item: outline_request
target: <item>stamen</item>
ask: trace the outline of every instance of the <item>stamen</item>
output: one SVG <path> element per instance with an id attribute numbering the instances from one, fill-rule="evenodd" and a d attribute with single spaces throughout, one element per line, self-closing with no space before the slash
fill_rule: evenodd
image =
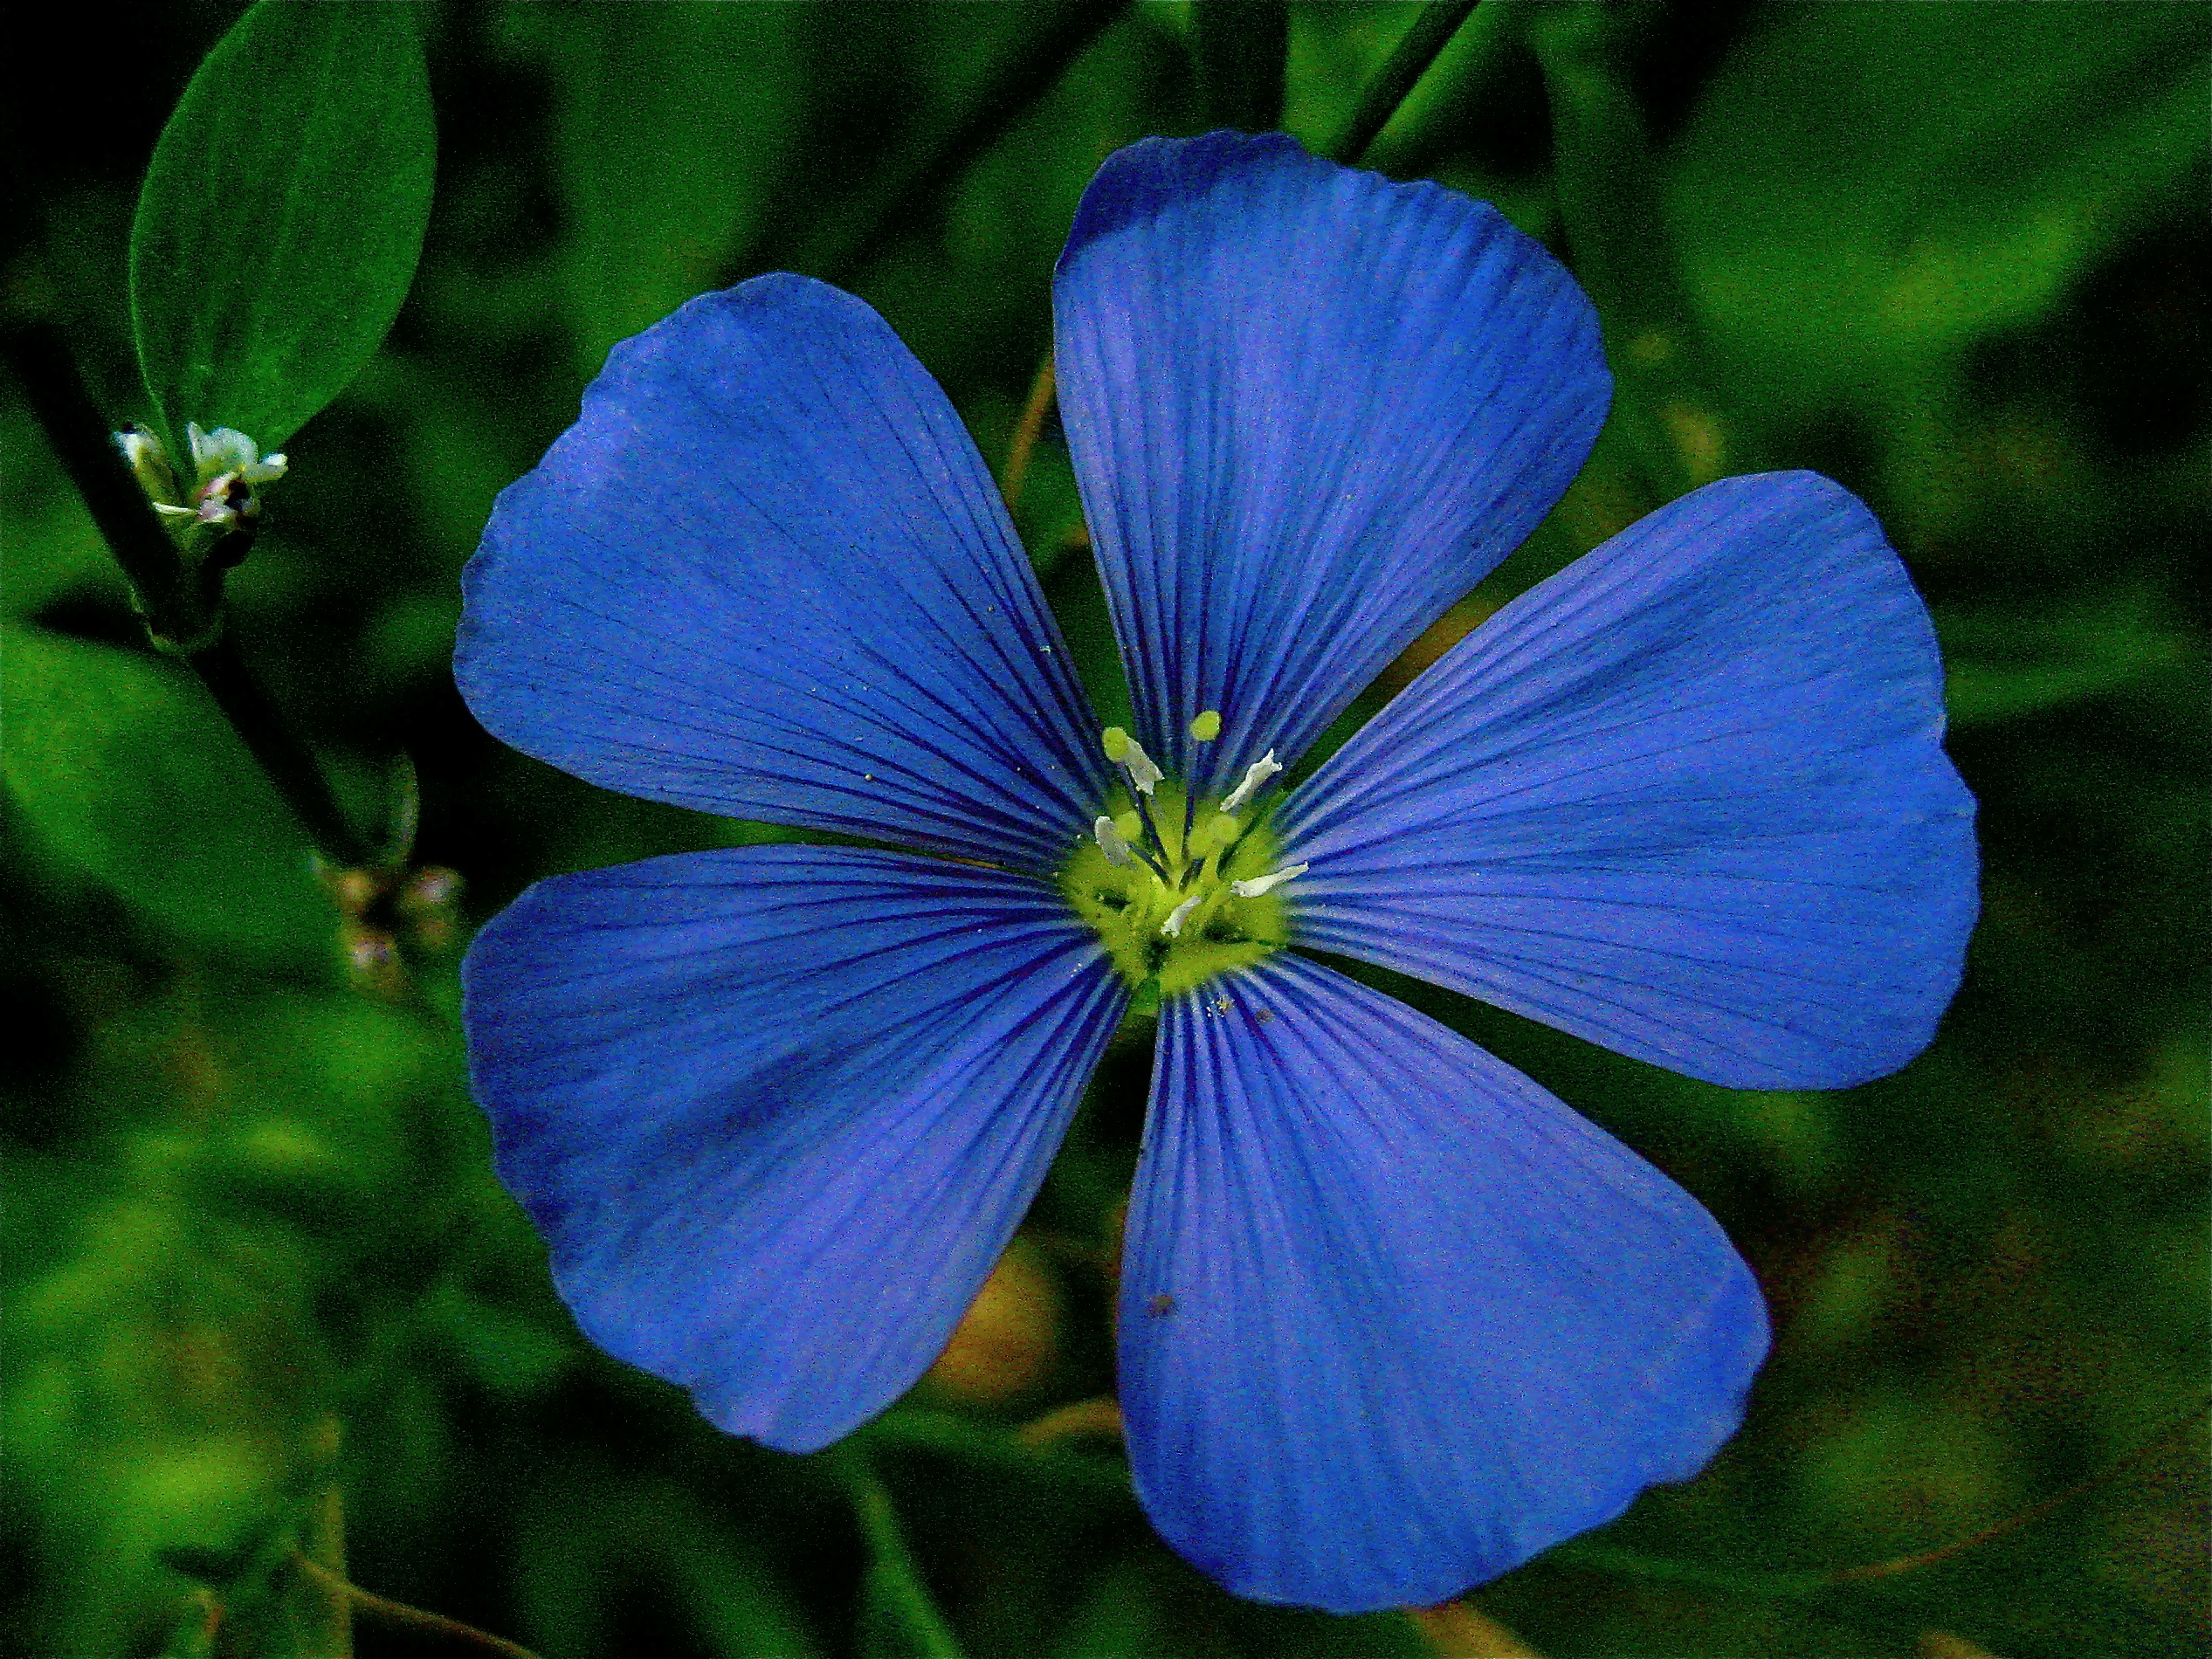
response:
<path id="1" fill-rule="evenodd" d="M 1194 742 L 1209 744 L 1217 740 L 1223 728 L 1222 716 L 1218 709 L 1209 709 L 1202 712 L 1189 722 L 1188 732 Z M 1190 842 L 1195 823 L 1197 796 L 1196 789 L 1186 790 L 1184 802 L 1183 844 L 1187 848 Z"/>
<path id="2" fill-rule="evenodd" d="M 1143 795 L 1150 795 L 1165 775 L 1134 738 L 1121 727 L 1107 727 L 1102 734 L 1103 746 L 1109 760 L 1123 768 L 1128 775 L 1133 788 Z"/>
<path id="3" fill-rule="evenodd" d="M 1095 821 L 1093 830 L 1096 843 L 1110 864 L 1126 867 L 1134 864 L 1132 845 L 1120 832 L 1110 817 L 1100 815 Z"/>
<path id="4" fill-rule="evenodd" d="M 1133 803 L 1144 831 L 1146 844 L 1133 843 L 1133 849 L 1166 883 L 1172 880 L 1167 867 L 1172 861 L 1168 852 L 1165 841 L 1152 816 L 1146 793 L 1139 793 L 1133 797 Z"/>
<path id="5" fill-rule="evenodd" d="M 1302 863 L 1288 866 L 1263 877 L 1231 881 L 1230 887 L 1232 893 L 1240 898 L 1253 898 L 1264 895 L 1284 882 L 1306 872 L 1310 868 L 1310 864 Z"/>
<path id="6" fill-rule="evenodd" d="M 1249 766 L 1242 781 L 1220 803 L 1219 809 L 1225 813 L 1234 813 L 1248 802 L 1258 790 L 1272 776 L 1285 769 L 1275 759 L 1271 747 L 1257 761 Z"/>
<path id="7" fill-rule="evenodd" d="M 1179 937 L 1185 921 L 1204 896 L 1202 892 L 1191 895 L 1176 905 L 1161 923 L 1160 933 L 1168 937 Z"/>

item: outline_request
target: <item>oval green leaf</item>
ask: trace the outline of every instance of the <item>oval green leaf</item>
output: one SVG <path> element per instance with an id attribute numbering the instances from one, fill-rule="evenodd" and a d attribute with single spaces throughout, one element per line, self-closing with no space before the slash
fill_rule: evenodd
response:
<path id="1" fill-rule="evenodd" d="M 1738 391 L 1796 419 L 1857 397 L 1893 362 L 1952 356 L 1979 338 L 2042 316 L 2085 267 L 2153 212 L 2174 210 L 2201 157 L 2206 66 L 2202 10 L 2182 6 L 1918 5 L 1773 7 L 1721 66 L 1678 146 L 1667 212 L 1709 344 L 1745 364 L 1750 380 Z"/>
<path id="2" fill-rule="evenodd" d="M 351 382 L 383 340 L 407 293 L 420 254 L 433 188 L 435 134 L 416 7 L 315 4 L 258 0 L 203 62 L 161 136 L 136 208 L 130 252 L 130 301 L 139 358 L 148 391 L 173 445 L 186 422 L 240 429 L 266 451 L 279 446 Z"/>
<path id="3" fill-rule="evenodd" d="M 196 686 L 169 665 L 120 649 L 11 626 L 0 634 L 0 691 L 8 722 L 0 773 L 25 816 L 59 851 L 164 924 L 202 942 L 268 953 L 312 951 L 333 933 L 332 913 L 313 879 L 307 840 L 239 742 Z"/>
<path id="4" fill-rule="evenodd" d="M 757 235 L 777 189 L 789 180 L 804 114 L 806 56 L 821 21 L 809 7 L 734 5 L 504 7 L 499 22 L 514 48 L 541 59 L 556 89 L 556 177 L 570 231 L 567 267 L 584 375 L 596 375 L 609 349 L 713 284 L 743 243 Z"/>

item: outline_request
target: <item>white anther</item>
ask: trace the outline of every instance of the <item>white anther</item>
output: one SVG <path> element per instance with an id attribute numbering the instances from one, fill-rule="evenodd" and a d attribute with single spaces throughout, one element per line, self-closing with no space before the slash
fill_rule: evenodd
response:
<path id="1" fill-rule="evenodd" d="M 1255 898 L 1264 894 L 1284 882 L 1307 872 L 1310 864 L 1299 863 L 1256 878 L 1235 880 L 1230 883 L 1231 891 L 1239 898 Z"/>
<path id="2" fill-rule="evenodd" d="M 1109 864 L 1118 866 L 1130 866 L 1134 862 L 1129 842 L 1120 834 L 1111 817 L 1101 816 L 1095 820 L 1093 832 L 1098 845 Z"/>
<path id="3" fill-rule="evenodd" d="M 1120 761 L 1135 789 L 1147 795 L 1152 795 L 1164 774 L 1134 737 L 1127 739 Z"/>
<path id="4" fill-rule="evenodd" d="M 1161 932 L 1163 935 L 1173 938 L 1180 936 L 1185 921 L 1204 896 L 1202 893 L 1196 893 L 1181 901 L 1161 923 Z"/>
<path id="5" fill-rule="evenodd" d="M 1275 759 L 1274 752 L 1271 747 L 1261 759 L 1249 765 L 1241 783 L 1219 803 L 1219 809 L 1225 813 L 1233 813 L 1244 806 L 1269 779 L 1285 769 Z"/>

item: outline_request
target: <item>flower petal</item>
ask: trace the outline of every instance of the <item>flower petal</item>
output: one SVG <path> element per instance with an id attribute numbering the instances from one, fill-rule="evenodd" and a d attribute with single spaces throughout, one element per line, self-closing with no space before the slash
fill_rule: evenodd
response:
<path id="1" fill-rule="evenodd" d="M 1768 1336 L 1759 1291 L 1715 1222 L 1679 1187 L 1515 1071 L 1407 1006 L 1313 962 L 1284 955 L 1164 1005 L 1146 1156 L 1138 1176 L 1120 1303 L 1122 1400 L 1136 1484 L 1149 1516 L 1173 1546 L 1238 1595 L 1349 1612 L 1437 1603 L 1621 1512 L 1644 1485 L 1692 1475 L 1733 1429 Z"/>
<path id="2" fill-rule="evenodd" d="M 1294 887 L 1299 942 L 1403 970 L 1691 1076 L 1739 1088 L 1840 1088 L 1893 1071 L 1926 1046 L 1958 982 L 1977 904 L 1972 799 L 1944 753 L 1941 667 L 1926 608 L 1872 517 L 1853 496 L 1817 474 L 1794 472 L 1723 479 L 1654 513 L 1505 608 L 1423 674 L 1286 802 L 1278 826 L 1286 854 L 1313 866 Z"/>
<path id="3" fill-rule="evenodd" d="M 605 787 L 704 810 L 891 839 L 1044 871 L 1062 862 L 1106 791 L 1090 714 L 1041 593 L 975 449 L 940 389 L 879 316 L 858 299 L 803 277 L 773 274 L 699 299 L 613 352 L 573 426 L 533 472 L 503 492 L 467 575 L 456 678 L 478 719 L 512 745 Z"/>
<path id="4" fill-rule="evenodd" d="M 1223 789 L 1270 747 L 1291 761 L 1412 637 L 1511 552 L 1563 493 L 1593 444 L 1610 397 L 1594 312 L 1563 268 L 1492 209 L 1430 183 L 1401 184 L 1313 158 L 1285 136 L 1217 133 L 1196 140 L 1147 140 L 1111 156 L 1086 192 L 1055 278 L 1056 361 L 1065 424 L 1147 748 L 1205 791 Z M 1223 718 L 1218 742 L 1196 744 L 1188 724 L 1209 709 Z"/>
<path id="5" fill-rule="evenodd" d="M 789 1450 L 816 1449 L 861 1424 L 911 1385 L 939 1353 L 1022 1218 L 1127 999 L 1099 946 L 1042 883 L 995 871 L 851 849 L 768 846 L 664 858 L 540 883 L 480 933 L 464 966 L 472 1085 L 493 1123 L 499 1172 L 549 1243 L 556 1283 L 586 1333 L 615 1356 L 686 1387 L 718 1426 Z"/>

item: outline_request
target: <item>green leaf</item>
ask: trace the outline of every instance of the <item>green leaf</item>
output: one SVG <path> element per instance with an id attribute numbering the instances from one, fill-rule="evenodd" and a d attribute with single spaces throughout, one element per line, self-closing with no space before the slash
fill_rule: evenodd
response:
<path id="1" fill-rule="evenodd" d="M 199 940 L 268 952 L 308 950 L 330 932 L 329 911 L 310 873 L 308 843 L 265 777 L 196 687 L 169 665 L 114 648 L 13 626 L 0 633 L 0 692 L 8 717 L 0 773 L 24 813 L 62 853 L 162 921 Z"/>
<path id="2" fill-rule="evenodd" d="M 1758 369 L 1759 390 L 1788 414 L 1818 410 L 1880 376 L 1884 363 L 1951 353 L 1993 330 L 2035 319 L 2060 298 L 2070 280 L 2152 210 L 2176 206 L 2202 151 L 2204 58 L 2202 13 L 2192 7 L 1928 4 L 1781 7 L 1725 62 L 1681 142 L 1668 206 L 1685 274 L 1709 337 Z"/>
<path id="3" fill-rule="evenodd" d="M 863 1587 L 860 1647 L 865 1653 L 885 1659 L 962 1659 L 962 1649 L 920 1575 L 888 1492 L 858 1445 L 848 1441 L 825 1454 L 848 1490 L 872 1558 Z"/>
<path id="4" fill-rule="evenodd" d="M 173 447 L 184 422 L 241 429 L 265 451 L 279 446 L 351 382 L 382 342 L 404 299 L 420 254 L 432 192 L 435 140 L 417 10 L 412 6 L 308 4 L 259 0 L 202 63 L 161 136 L 135 212 L 130 252 L 130 300 L 141 372 Z"/>
<path id="5" fill-rule="evenodd" d="M 1947 654 L 1947 701 L 1953 726 L 1977 725 L 2036 714 L 2166 677 L 2196 676 L 2202 651 L 2180 627 L 2163 619 L 2156 595 L 2133 588 L 2102 601 L 2063 606 L 2043 602 L 2030 611 L 1943 609 L 1937 616 L 1938 631 Z"/>
<path id="6" fill-rule="evenodd" d="M 696 1495 L 671 1481 L 645 1480 L 585 1452 L 522 1498 L 515 1600 L 535 1647 L 552 1653 L 599 1654 L 637 1650 L 622 1616 L 643 1603 L 671 1630 L 669 1649 L 758 1659 L 812 1659 L 819 1651 L 759 1540 L 734 1529 Z"/>
<path id="7" fill-rule="evenodd" d="M 787 182 L 801 117 L 803 58 L 810 8 L 741 5 L 504 8 L 500 17 L 511 44 L 545 59 L 556 86 L 558 177 L 572 234 L 568 270 L 583 372 L 596 374 L 610 346 L 638 332 L 712 285 L 743 241 L 756 232 L 770 196 Z"/>

